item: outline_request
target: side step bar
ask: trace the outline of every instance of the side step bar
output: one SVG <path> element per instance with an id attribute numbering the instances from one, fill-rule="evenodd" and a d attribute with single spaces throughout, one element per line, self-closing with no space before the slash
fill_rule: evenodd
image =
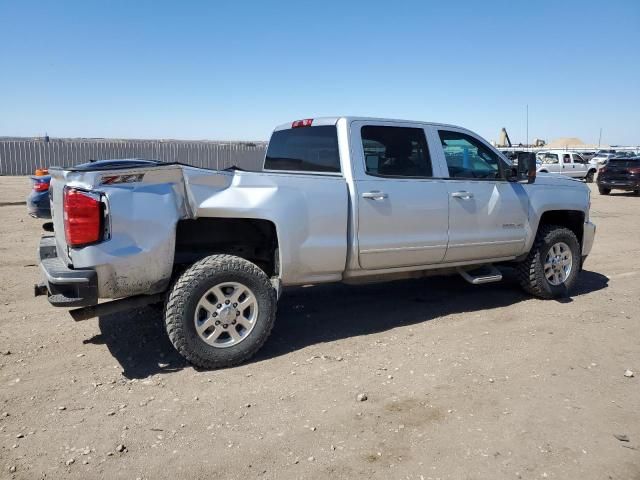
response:
<path id="1" fill-rule="evenodd" d="M 500 271 L 494 265 L 485 265 L 478 268 L 466 270 L 458 267 L 458 273 L 467 281 L 472 284 L 477 285 L 501 281 L 503 277 Z"/>
<path id="2" fill-rule="evenodd" d="M 111 314 L 163 301 L 165 297 L 165 293 L 150 295 L 140 295 L 111 301 L 86 307 L 70 310 L 69 312 L 75 321 L 80 321 L 89 319 L 94 317 Z"/>

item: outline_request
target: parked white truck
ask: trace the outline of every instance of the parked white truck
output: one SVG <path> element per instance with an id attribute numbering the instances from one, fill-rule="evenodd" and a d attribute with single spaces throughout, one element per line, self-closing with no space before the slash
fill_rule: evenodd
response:
<path id="1" fill-rule="evenodd" d="M 598 167 L 597 161 L 588 161 L 584 159 L 580 153 L 571 151 L 561 150 L 550 150 L 538 152 L 536 156 L 539 162 L 537 171 L 540 173 L 554 173 L 585 180 L 588 183 L 593 183 Z"/>
<path id="2" fill-rule="evenodd" d="M 536 162 L 520 162 L 517 169 L 485 140 L 463 128 L 441 124 L 365 118 L 339 117 L 301 120 L 277 127 L 271 137 L 262 172 L 216 171 L 182 165 L 139 160 L 102 161 L 69 168 L 50 168 L 54 235 L 41 238 L 40 261 L 45 281 L 35 287 L 36 294 L 46 294 L 52 305 L 82 307 L 71 311 L 76 321 L 134 306 L 163 301 L 168 336 L 179 353 L 195 365 L 212 368 L 234 365 L 252 356 L 266 340 L 275 321 L 277 300 L 282 287 L 329 282 L 370 282 L 457 272 L 474 285 L 502 280 L 498 265 L 515 267 L 524 290 L 544 299 L 568 295 L 592 246 L 596 227 L 589 220 L 590 192 L 585 183 L 558 176 L 536 176 Z"/>

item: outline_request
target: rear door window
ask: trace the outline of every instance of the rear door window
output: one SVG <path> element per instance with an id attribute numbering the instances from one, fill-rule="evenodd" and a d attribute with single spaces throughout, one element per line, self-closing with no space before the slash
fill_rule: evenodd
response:
<path id="1" fill-rule="evenodd" d="M 268 147 L 264 165 L 264 170 L 281 171 L 292 171 L 326 173 L 341 173 L 336 126 L 332 125 L 327 126 L 303 127 L 275 131 L 272 135 Z"/>
<path id="2" fill-rule="evenodd" d="M 547 153 L 546 153 L 541 156 L 541 160 L 543 164 L 557 164 L 559 163 L 559 159 L 557 154 Z"/>
<path id="3" fill-rule="evenodd" d="M 424 130 L 420 128 L 369 125 L 361 127 L 361 135 L 365 161 L 366 172 L 371 175 L 389 177 L 410 177 L 419 178 L 432 177 L 432 166 Z"/>

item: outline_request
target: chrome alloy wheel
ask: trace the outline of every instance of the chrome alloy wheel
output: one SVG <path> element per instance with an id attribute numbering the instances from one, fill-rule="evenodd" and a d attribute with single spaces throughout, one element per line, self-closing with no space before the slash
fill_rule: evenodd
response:
<path id="1" fill-rule="evenodd" d="M 208 290 L 201 298 L 196 307 L 194 317 L 196 331 L 202 340 L 213 347 L 224 348 L 236 345 L 246 339 L 255 326 L 258 316 L 258 304 L 255 294 L 245 285 L 235 282 L 225 282 L 217 285 Z"/>
<path id="2" fill-rule="evenodd" d="M 573 258 L 571 250 L 567 244 L 563 242 L 558 242 L 551 246 L 547 254 L 544 264 L 544 273 L 547 280 L 551 285 L 558 286 L 565 282 L 571 272 L 573 264 Z"/>

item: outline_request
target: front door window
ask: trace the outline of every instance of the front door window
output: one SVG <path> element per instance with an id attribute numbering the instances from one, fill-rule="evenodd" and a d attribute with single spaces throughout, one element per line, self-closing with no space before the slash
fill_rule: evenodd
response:
<path id="1" fill-rule="evenodd" d="M 476 139 L 466 134 L 454 131 L 440 130 L 439 134 L 446 160 L 449 172 L 449 177 L 454 178 L 496 179 L 501 177 L 501 162 L 499 156 L 492 151 Z"/>

